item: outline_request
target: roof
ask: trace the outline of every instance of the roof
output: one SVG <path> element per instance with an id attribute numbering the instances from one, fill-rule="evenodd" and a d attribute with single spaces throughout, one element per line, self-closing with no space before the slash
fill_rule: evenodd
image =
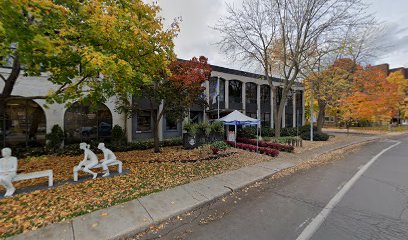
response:
<path id="1" fill-rule="evenodd" d="M 260 122 L 260 120 L 258 119 L 251 118 L 243 114 L 237 110 L 236 110 L 224 117 L 218 120 L 224 122 L 225 125 L 258 125 Z"/>
<path id="2" fill-rule="evenodd" d="M 233 69 L 223 67 L 214 65 L 211 65 L 213 71 L 214 71 L 236 75 L 252 78 L 254 78 L 266 80 L 266 79 L 265 75 L 262 75 L 254 73 L 244 71 Z M 284 80 L 275 77 L 271 77 L 272 81 L 278 82 L 282 82 Z"/>

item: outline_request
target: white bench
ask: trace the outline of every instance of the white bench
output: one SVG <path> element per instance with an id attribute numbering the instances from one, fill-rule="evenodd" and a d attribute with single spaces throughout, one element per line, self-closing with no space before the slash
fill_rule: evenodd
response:
<path id="1" fill-rule="evenodd" d="M 19 174 L 14 177 L 12 181 L 14 182 L 15 181 L 27 180 L 32 179 L 44 177 L 48 177 L 48 185 L 49 187 L 53 186 L 53 171 L 51 170 L 44 170 L 46 171 L 33 172 L 29 173 L 25 173 Z"/>
<path id="2" fill-rule="evenodd" d="M 118 173 L 122 173 L 122 165 L 123 165 L 121 161 L 117 160 L 116 161 L 109 164 L 108 163 L 108 167 L 111 166 L 116 166 L 117 164 L 118 168 Z M 75 182 L 78 181 L 78 171 L 82 170 L 80 169 L 79 169 L 76 171 L 75 172 L 76 168 L 75 166 L 73 172 L 73 177 Z M 92 168 L 89 170 L 97 168 L 102 168 L 102 163 L 100 162 Z"/>

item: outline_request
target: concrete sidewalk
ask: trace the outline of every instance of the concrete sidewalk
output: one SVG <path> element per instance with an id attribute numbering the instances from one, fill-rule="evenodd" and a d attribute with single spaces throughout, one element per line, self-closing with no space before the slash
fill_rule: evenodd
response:
<path id="1" fill-rule="evenodd" d="M 151 194 L 126 203 L 93 212 L 61 223 L 53 224 L 41 229 L 21 234 L 9 239 L 41 239 L 45 240 L 58 239 L 71 240 L 116 239 L 121 238 L 135 234 L 146 229 L 152 224 L 157 224 L 170 218 L 209 203 L 231 192 L 271 176 L 276 173 L 284 169 L 292 167 L 302 162 L 310 160 L 320 155 L 342 148 L 352 145 L 377 139 L 377 137 L 362 137 L 352 142 L 341 142 L 324 146 L 320 148 L 307 151 L 297 155 L 293 154 L 283 154 L 278 158 L 273 160 L 242 168 L 183 185 L 160 192 Z"/>

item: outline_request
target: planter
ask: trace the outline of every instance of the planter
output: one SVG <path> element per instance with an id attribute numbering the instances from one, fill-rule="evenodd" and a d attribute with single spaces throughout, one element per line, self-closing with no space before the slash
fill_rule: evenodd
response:
<path id="1" fill-rule="evenodd" d="M 192 135 L 188 133 L 184 133 L 183 136 L 183 145 L 185 149 L 191 149 L 196 148 L 203 145 L 211 143 L 217 141 L 222 141 L 223 139 L 223 135 L 218 133 L 213 133 L 208 136 L 207 137 L 204 133 L 198 132 L 194 135 Z"/>

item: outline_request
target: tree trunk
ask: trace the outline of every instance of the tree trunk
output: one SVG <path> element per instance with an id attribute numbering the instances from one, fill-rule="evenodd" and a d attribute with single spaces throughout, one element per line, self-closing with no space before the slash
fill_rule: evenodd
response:
<path id="1" fill-rule="evenodd" d="M 5 146 L 6 129 L 3 129 L 6 124 L 6 106 L 7 100 L 11 95 L 14 88 L 14 86 L 19 76 L 21 69 L 21 65 L 20 63 L 18 54 L 14 55 L 14 59 L 11 73 L 10 74 L 7 78 L 4 84 L 3 90 L 0 94 L 0 124 L 1 124 L 0 128 L 2 131 L 1 135 L 0 133 L 0 138 L 1 144 Z"/>
<path id="2" fill-rule="evenodd" d="M 319 109 L 317 121 L 317 132 L 320 133 L 322 132 L 323 124 L 324 126 L 325 116 L 325 112 L 327 104 L 326 102 L 322 100 L 318 100 L 318 107 Z"/>
<path id="3" fill-rule="evenodd" d="M 279 107 L 277 110 L 275 125 L 275 137 L 280 137 L 281 133 L 282 119 L 284 107 L 285 107 L 287 99 L 287 95 L 286 91 L 282 91 L 282 95 L 280 100 Z M 275 105 L 277 105 L 276 102 Z M 276 112 L 275 109 L 274 111 Z M 279 97 L 278 95 L 277 97 Z"/>
<path id="4" fill-rule="evenodd" d="M 276 137 L 276 132 L 278 120 L 278 108 L 277 103 L 278 95 L 277 97 L 278 90 L 277 92 L 277 87 L 275 87 L 271 86 L 273 90 L 273 100 L 272 98 L 273 109 L 272 118 L 273 116 L 274 124 L 275 135 Z M 280 122 L 279 124 L 279 129 L 280 127 Z"/>
<path id="5" fill-rule="evenodd" d="M 0 146 L 5 147 L 6 129 L 5 130 L 6 122 L 6 103 L 5 99 L 0 98 Z"/>
<path id="6" fill-rule="evenodd" d="M 151 109 L 151 114 L 153 117 L 153 126 L 154 144 L 154 151 L 155 153 L 159 153 L 160 151 L 160 146 L 159 131 L 159 127 L 158 125 L 160 121 L 159 122 L 157 110 Z"/>

